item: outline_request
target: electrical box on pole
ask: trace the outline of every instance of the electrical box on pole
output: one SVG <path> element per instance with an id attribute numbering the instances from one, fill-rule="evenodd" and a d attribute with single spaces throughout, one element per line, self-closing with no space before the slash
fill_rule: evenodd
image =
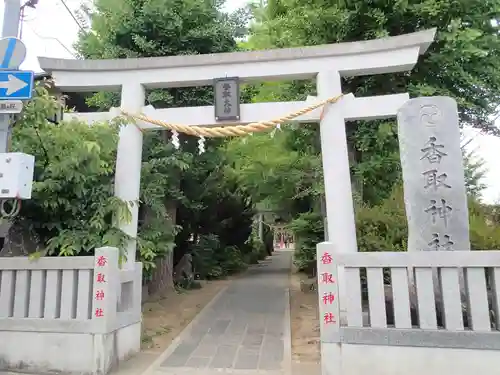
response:
<path id="1" fill-rule="evenodd" d="M 35 159 L 33 155 L 21 153 L 6 153 L 4 154 L 0 154 L 0 199 L 31 199 L 34 170 L 34 165 Z"/>

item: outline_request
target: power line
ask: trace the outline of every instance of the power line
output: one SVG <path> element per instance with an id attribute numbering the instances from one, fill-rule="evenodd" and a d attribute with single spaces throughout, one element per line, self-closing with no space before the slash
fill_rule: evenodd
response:
<path id="1" fill-rule="evenodd" d="M 60 0 L 60 1 L 63 5 L 74 21 L 77 24 L 81 31 L 86 32 L 85 28 L 83 27 L 77 19 L 76 17 L 71 10 L 67 5 L 65 0 Z"/>
<path id="2" fill-rule="evenodd" d="M 20 11 L 20 18 L 18 34 L 19 39 L 22 39 L 23 28 L 24 22 L 32 21 L 36 19 L 36 15 L 33 19 L 30 20 L 26 19 L 25 12 L 26 8 L 31 8 L 35 10 L 37 5 L 38 5 L 38 0 L 28 0 L 21 6 Z"/>
<path id="3" fill-rule="evenodd" d="M 73 52 L 67 47 L 57 38 L 55 37 L 43 36 L 36 32 L 36 31 L 30 24 L 26 24 L 34 34 L 38 37 L 43 40 L 54 40 L 60 45 L 72 56 L 76 58 L 77 58 Z"/>

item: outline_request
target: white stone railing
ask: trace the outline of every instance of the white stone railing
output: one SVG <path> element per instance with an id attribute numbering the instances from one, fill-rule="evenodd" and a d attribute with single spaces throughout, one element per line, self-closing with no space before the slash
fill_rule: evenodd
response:
<path id="1" fill-rule="evenodd" d="M 434 374 L 453 368 L 463 360 L 457 351 L 464 351 L 469 355 L 484 356 L 481 366 L 473 368 L 464 364 L 463 370 L 479 370 L 495 356 L 495 360 L 500 360 L 500 251 L 404 252 L 399 253 L 381 252 L 343 254 L 335 250 L 332 244 L 326 242 L 318 245 L 318 286 L 321 326 L 321 339 L 324 355 L 332 356 L 343 363 L 341 368 L 332 369 L 331 364 L 323 373 L 330 374 L 337 370 L 339 375 L 362 372 L 369 369 L 371 374 L 389 374 L 404 373 L 410 362 L 419 371 Z M 440 356 L 441 365 L 431 368 L 425 367 L 428 355 Z M 411 354 L 412 358 L 405 365 L 399 356 Z M 361 359 L 355 360 L 356 349 Z"/>
<path id="2" fill-rule="evenodd" d="M 109 247 L 96 249 L 95 256 L 81 257 L 45 257 L 35 260 L 24 257 L 0 258 L 0 369 L 27 368 L 34 371 L 58 371 L 68 373 L 89 372 L 98 370 L 104 373 L 115 363 L 140 348 L 140 335 L 142 275 L 142 265 L 137 262 L 135 268 L 128 270 L 120 270 L 118 263 L 118 249 Z M 130 334 L 131 340 L 113 343 L 122 332 L 132 329 L 138 331 L 136 343 Z M 47 355 L 47 349 L 53 346 L 59 347 L 57 356 Z M 78 358 L 65 352 L 65 348 L 78 353 Z"/>

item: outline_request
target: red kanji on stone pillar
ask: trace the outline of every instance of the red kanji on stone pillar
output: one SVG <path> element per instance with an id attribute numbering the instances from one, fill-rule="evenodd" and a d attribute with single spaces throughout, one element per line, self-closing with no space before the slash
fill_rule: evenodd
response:
<path id="1" fill-rule="evenodd" d="M 322 255 L 321 260 L 322 264 L 330 264 L 332 263 L 332 259 L 331 255 L 327 252 L 326 252 Z"/>
<path id="2" fill-rule="evenodd" d="M 107 263 L 107 258 L 103 256 L 99 256 L 97 260 L 97 266 L 100 267 L 104 267 Z"/>
<path id="3" fill-rule="evenodd" d="M 102 308 L 96 308 L 95 311 L 95 316 L 98 317 L 102 317 L 104 316 L 104 312 Z"/>
<path id="4" fill-rule="evenodd" d="M 322 299 L 323 299 L 323 304 L 331 304 L 333 303 L 335 299 L 335 295 L 332 293 L 327 293 L 325 292 Z"/>
<path id="5" fill-rule="evenodd" d="M 99 301 L 105 300 L 104 299 L 104 295 L 105 295 L 103 290 L 98 290 L 96 293 L 95 299 Z"/>
<path id="6" fill-rule="evenodd" d="M 323 319 L 325 324 L 334 324 L 336 323 L 336 319 L 334 314 L 330 312 L 328 312 L 324 314 L 324 318 Z"/>
<path id="7" fill-rule="evenodd" d="M 106 283 L 105 276 L 103 273 L 97 273 L 96 278 L 96 282 L 99 283 Z"/>
<path id="8" fill-rule="evenodd" d="M 332 274 L 327 272 L 325 272 L 321 274 L 321 282 L 325 284 L 334 284 L 335 282 L 335 281 Z"/>

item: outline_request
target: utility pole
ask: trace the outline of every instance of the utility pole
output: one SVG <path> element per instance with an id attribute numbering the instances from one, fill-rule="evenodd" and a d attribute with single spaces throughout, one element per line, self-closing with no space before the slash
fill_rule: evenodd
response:
<path id="1" fill-rule="evenodd" d="M 22 9 L 20 0 L 4 0 L 4 10 L 2 30 L 2 38 L 0 38 L 0 187 L 0 216 L 5 219 L 11 219 L 19 213 L 21 199 L 31 199 L 31 195 L 34 165 L 34 156 L 18 152 L 9 154 L 9 136 L 13 115 L 21 112 L 23 107 L 23 100 L 30 100 L 33 94 L 34 76 L 34 71 L 23 71 L 18 69 L 26 57 L 26 46 L 17 38 L 20 22 L 20 17 Z M 5 208 L 6 201 L 12 201 L 10 213 Z M 29 6 L 36 4 L 37 0 L 30 0 L 24 5 Z"/>
<path id="2" fill-rule="evenodd" d="M 21 2 L 20 0 L 4 0 L 4 11 L 2 33 L 2 37 L 17 37 L 20 22 Z"/>
<path id="3" fill-rule="evenodd" d="M 21 0 L 4 0 L 4 10 L 2 32 L 2 38 L 11 37 L 17 37 L 20 23 L 21 4 Z M 7 113 L 8 114 L 0 114 L 0 153 L 4 153 L 8 152 L 10 125 L 11 115 Z"/>

